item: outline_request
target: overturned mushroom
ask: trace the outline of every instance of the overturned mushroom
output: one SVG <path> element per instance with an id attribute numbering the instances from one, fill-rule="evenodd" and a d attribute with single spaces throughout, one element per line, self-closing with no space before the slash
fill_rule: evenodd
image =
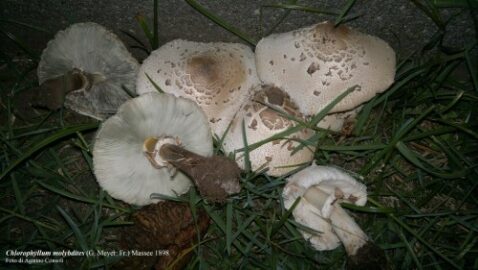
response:
<path id="1" fill-rule="evenodd" d="M 337 242 L 326 242 L 338 239 L 342 242 L 349 257 L 349 268 L 368 266 L 364 269 L 378 269 L 386 264 L 383 252 L 373 244 L 352 217 L 340 206 L 340 202 L 345 201 L 361 206 L 365 205 L 367 198 L 366 187 L 347 174 L 333 167 L 313 165 L 290 177 L 284 189 L 283 194 L 285 208 L 289 209 L 298 198 L 303 198 L 292 212 L 298 223 L 319 231 L 315 233 L 302 231 L 303 236 L 311 241 L 312 245 L 318 250 L 335 249 Z M 331 231 L 337 238 L 330 237 Z"/>
<path id="2" fill-rule="evenodd" d="M 240 188 L 238 181 L 240 171 L 236 164 L 227 158 L 211 157 L 212 151 L 212 139 L 205 115 L 194 102 L 184 99 L 165 94 L 149 93 L 130 100 L 121 106 L 116 114 L 105 121 L 97 134 L 93 152 L 94 171 L 100 185 L 113 197 L 132 204 L 143 205 L 158 201 L 149 197 L 153 193 L 158 193 L 170 196 L 180 195 L 188 191 L 191 183 L 186 175 L 192 178 L 202 195 L 213 201 L 223 201 L 227 195 L 238 192 Z M 221 171 L 211 170 L 213 166 L 222 167 Z M 175 167 L 184 173 L 176 172 Z"/>
<path id="3" fill-rule="evenodd" d="M 236 43 L 204 43 L 181 40 L 174 40 L 162 46 L 148 57 L 141 66 L 137 80 L 137 93 L 157 92 L 153 82 L 157 84 L 164 92 L 195 101 L 205 111 L 214 133 L 221 137 L 242 103 L 248 99 L 254 86 L 259 84 L 255 66 L 254 55 L 251 49 L 244 45 Z"/>
<path id="4" fill-rule="evenodd" d="M 395 66 L 395 54 L 392 48 L 381 39 L 367 35 L 342 25 L 335 27 L 333 23 L 326 22 L 285 33 L 271 35 L 261 40 L 256 47 L 256 64 L 259 77 L 263 83 L 277 86 L 285 90 L 297 104 L 301 112 L 307 116 L 316 114 L 343 92 L 354 86 L 356 90 L 349 94 L 332 109 L 329 113 L 349 111 L 372 98 L 377 94 L 387 89 L 394 82 Z"/>
<path id="5" fill-rule="evenodd" d="M 64 30 L 57 33 L 54 39 L 49 42 L 41 57 L 37 71 L 39 82 L 45 95 L 50 97 L 43 104 L 50 109 L 58 109 L 63 105 L 81 114 L 102 120 L 115 113 L 118 107 L 130 97 L 124 88 L 134 93 L 135 89 L 135 79 L 139 65 L 116 35 L 97 23 L 88 22 L 74 24 Z"/>
<path id="6" fill-rule="evenodd" d="M 239 150 L 245 147 L 243 135 L 245 135 L 248 145 L 251 145 L 267 139 L 297 125 L 294 121 L 281 114 L 282 112 L 303 121 L 302 115 L 298 111 L 297 107 L 290 99 L 288 95 L 279 88 L 268 86 L 261 86 L 261 88 L 252 99 L 244 104 L 236 115 L 226 136 L 223 142 L 223 147 L 226 152 L 230 153 L 236 151 L 237 153 L 236 159 L 241 167 L 245 168 L 245 161 L 244 152 Z M 283 175 L 306 163 L 310 162 L 313 158 L 314 147 L 301 145 L 301 141 L 308 139 L 312 134 L 308 129 L 302 129 L 291 134 L 284 138 L 278 138 L 270 142 L 264 144 L 255 149 L 250 149 L 249 156 L 252 170 L 268 167 L 267 174 L 274 176 Z M 242 127 L 243 121 L 245 130 Z"/>

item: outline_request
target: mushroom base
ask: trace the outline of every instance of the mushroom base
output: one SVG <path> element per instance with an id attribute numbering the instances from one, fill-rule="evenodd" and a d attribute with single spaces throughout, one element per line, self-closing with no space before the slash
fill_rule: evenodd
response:
<path id="1" fill-rule="evenodd" d="M 359 270 L 363 269 L 372 270 L 376 269 L 379 270 L 384 269 L 388 269 L 387 262 L 384 251 L 374 244 L 368 241 L 366 244 L 357 250 L 356 254 L 348 257 L 347 269 L 352 270 Z"/>
<path id="2" fill-rule="evenodd" d="M 240 175 L 240 170 L 237 164 L 233 161 L 224 157 L 219 156 L 205 157 L 198 155 L 173 144 L 164 144 L 159 151 L 160 156 L 190 177 L 194 182 L 202 196 L 209 200 L 217 202 L 224 202 L 228 196 L 239 192 L 241 188 L 239 183 Z"/>
<path id="3" fill-rule="evenodd" d="M 128 256 L 123 258 L 120 262 L 115 265 L 114 269 L 129 269 L 133 270 L 140 269 L 172 269 L 176 270 L 183 269 L 187 264 L 192 256 L 192 248 L 197 241 L 198 235 L 202 237 L 206 233 L 210 219 L 204 210 L 198 209 L 196 216 L 193 215 L 190 208 L 187 204 L 167 201 L 145 206 L 132 215 L 133 226 L 125 227 L 122 231 L 120 247 L 125 250 L 136 250 L 154 256 Z M 165 250 L 169 254 L 161 256 L 157 253 L 160 250 Z"/>

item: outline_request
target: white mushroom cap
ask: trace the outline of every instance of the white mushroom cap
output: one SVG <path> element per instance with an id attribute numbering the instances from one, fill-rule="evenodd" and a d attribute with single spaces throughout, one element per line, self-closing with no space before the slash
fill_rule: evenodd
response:
<path id="1" fill-rule="evenodd" d="M 195 101 L 205 112 L 208 117 L 213 133 L 222 136 L 227 127 L 242 104 L 250 97 L 252 89 L 260 83 L 256 73 L 254 54 L 250 48 L 245 45 L 236 43 L 204 43 L 181 40 L 174 40 L 162 46 L 148 57 L 141 66 L 137 80 L 137 92 L 140 94 L 157 91 L 147 75 L 165 92 Z"/>
<path id="2" fill-rule="evenodd" d="M 243 120 L 245 127 L 245 134 L 249 145 L 265 140 L 272 136 L 288 129 L 296 125 L 294 121 L 283 117 L 276 109 L 284 112 L 303 121 L 303 119 L 296 106 L 285 92 L 275 87 L 265 86 L 261 86 L 262 90 L 258 91 L 252 99 L 244 104 L 236 115 L 226 136 L 223 142 L 223 148 L 228 154 L 244 148 L 243 131 L 242 126 Z M 299 166 L 312 161 L 314 149 L 308 147 L 304 147 L 296 152 L 296 148 L 301 145 L 298 140 L 307 140 L 312 134 L 309 130 L 303 129 L 290 135 L 286 138 L 276 140 L 266 143 L 255 149 L 249 151 L 249 156 L 252 170 L 256 170 L 268 167 L 267 175 L 277 176 L 285 174 L 295 169 Z M 236 155 L 236 160 L 241 168 L 245 168 L 244 152 L 238 152 Z"/>
<path id="3" fill-rule="evenodd" d="M 82 88 L 69 93 L 66 97 L 65 106 L 81 114 L 101 120 L 115 113 L 118 107 L 130 98 L 123 87 L 135 92 L 135 80 L 139 66 L 138 62 L 134 59 L 117 36 L 102 26 L 91 22 L 73 24 L 64 30 L 57 33 L 54 39 L 49 42 L 41 57 L 37 72 L 40 84 L 49 79 L 59 77 L 73 70 L 78 70 L 82 72 L 86 81 Z"/>
<path id="4" fill-rule="evenodd" d="M 384 41 L 376 37 L 370 36 L 344 26 L 334 27 L 333 23 L 326 22 L 280 34 L 274 34 L 262 39 L 256 46 L 256 63 L 259 77 L 264 84 L 270 84 L 284 89 L 297 104 L 303 114 L 309 116 L 317 113 L 347 89 L 355 86 L 355 90 L 339 102 L 330 112 L 340 112 L 350 110 L 367 101 L 379 93 L 387 89 L 394 82 L 395 66 L 395 54 L 392 48 Z"/>
<path id="5" fill-rule="evenodd" d="M 154 167 L 152 161 L 156 161 L 156 155 L 145 155 L 144 148 L 152 140 L 149 138 L 175 138 L 180 144 L 185 149 L 203 156 L 212 156 L 212 140 L 206 116 L 194 102 L 184 99 L 165 94 L 149 93 L 130 100 L 123 104 L 115 115 L 106 120 L 102 125 L 96 136 L 93 153 L 94 171 L 100 185 L 113 197 L 131 204 L 142 205 L 158 202 L 150 198 L 151 193 L 158 193 L 171 196 L 187 192 L 192 183 L 185 175 L 178 171 L 173 177 L 166 167 L 160 168 Z"/>
<path id="6" fill-rule="evenodd" d="M 310 188 L 315 188 L 328 196 L 322 204 L 324 206 L 320 209 L 315 206 L 311 200 L 302 199 L 292 213 L 295 219 L 301 224 L 321 232 L 323 234 L 312 234 L 309 232 L 302 231 L 304 238 L 310 240 L 311 244 L 318 250 L 333 249 L 337 247 L 339 241 L 336 234 L 336 230 L 328 220 L 333 213 L 336 200 L 347 201 L 362 206 L 366 204 L 367 198 L 366 186 L 359 182 L 349 175 L 338 169 L 332 167 L 313 165 L 293 175 L 287 179 L 287 183 L 283 191 L 284 205 L 288 210 L 298 198 L 304 196 Z M 329 234 L 335 234 L 335 238 Z"/>

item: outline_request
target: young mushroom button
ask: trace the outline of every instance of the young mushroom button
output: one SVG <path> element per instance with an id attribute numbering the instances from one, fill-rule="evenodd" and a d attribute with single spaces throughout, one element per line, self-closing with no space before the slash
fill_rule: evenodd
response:
<path id="1" fill-rule="evenodd" d="M 57 109 L 64 105 L 76 112 L 100 120 L 104 119 L 114 114 L 120 105 L 130 98 L 125 88 L 134 93 L 135 89 L 135 80 L 139 66 L 138 62 L 133 58 L 119 38 L 114 34 L 100 25 L 90 22 L 74 24 L 64 30 L 57 33 L 54 39 L 49 42 L 41 57 L 37 71 L 39 82 L 48 97 L 44 104 L 51 109 Z"/>
<path id="2" fill-rule="evenodd" d="M 193 180 L 202 195 L 211 200 L 217 201 L 224 200 L 226 196 L 239 191 L 239 168 L 230 160 L 212 156 L 212 139 L 205 115 L 196 104 L 191 101 L 165 94 L 149 93 L 130 100 L 121 106 L 116 114 L 105 121 L 97 133 L 93 153 L 94 171 L 100 185 L 113 197 L 131 204 L 142 205 L 150 204 L 159 201 L 150 197 L 152 193 L 174 196 L 186 193 L 192 184 L 186 174 Z M 227 168 L 218 173 L 213 170 L 207 170 L 210 165 L 213 158 L 216 166 Z"/>
<path id="3" fill-rule="evenodd" d="M 155 84 L 166 93 L 192 100 L 198 104 L 205 112 L 211 125 L 212 132 L 221 137 L 243 102 L 247 100 L 259 82 L 256 72 L 254 55 L 251 49 L 245 45 L 236 43 L 205 43 L 182 40 L 175 40 L 165 44 L 151 54 L 141 65 L 137 81 L 137 90 L 139 94 L 157 91 Z"/>
<path id="4" fill-rule="evenodd" d="M 395 54 L 392 48 L 385 42 L 378 38 L 364 34 L 342 25 L 335 27 L 333 23 L 325 22 L 284 33 L 271 35 L 262 39 L 256 46 L 256 62 L 258 74 L 262 83 L 274 85 L 285 90 L 297 104 L 301 112 L 306 116 L 314 115 L 326 106 L 347 89 L 354 88 L 353 92 L 349 94 L 332 109 L 330 113 L 342 112 L 351 110 L 387 89 L 394 82 L 395 66 Z"/>
<path id="5" fill-rule="evenodd" d="M 349 214 L 338 204 L 343 201 L 362 206 L 365 205 L 367 198 L 366 187 L 347 174 L 333 167 L 320 166 L 314 164 L 309 167 L 290 177 L 288 180 L 283 192 L 285 209 L 289 209 L 298 197 L 303 198 L 293 211 L 293 215 L 296 220 L 303 225 L 309 227 L 318 231 L 322 231 L 323 227 L 327 228 L 327 233 L 321 234 L 320 233 L 314 234 L 303 231 L 302 234 L 306 239 L 310 239 L 314 247 L 319 250 L 323 250 L 324 235 L 329 234 L 329 228 L 344 246 L 349 258 L 349 268 L 372 269 L 379 269 L 385 265 L 386 261 L 383 252 L 373 244 L 365 233 Z M 325 223 L 331 227 L 325 227 Z M 303 218 L 308 215 L 308 219 Z M 366 266 L 371 268 L 362 268 Z"/>

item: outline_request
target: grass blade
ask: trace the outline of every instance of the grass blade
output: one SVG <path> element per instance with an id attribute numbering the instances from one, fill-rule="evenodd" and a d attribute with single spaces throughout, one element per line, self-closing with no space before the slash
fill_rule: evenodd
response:
<path id="1" fill-rule="evenodd" d="M 153 24 L 153 41 L 151 45 L 153 50 L 156 50 L 159 46 L 159 29 L 158 31 L 159 24 L 158 4 L 159 0 L 153 0 Z"/>
<path id="2" fill-rule="evenodd" d="M 231 255 L 232 235 L 233 212 L 233 205 L 231 201 L 229 201 L 226 206 L 226 248 L 227 254 Z"/>
<path id="3" fill-rule="evenodd" d="M 72 230 L 79 245 L 82 250 L 85 251 L 89 250 L 86 240 L 83 234 L 77 225 L 69 215 L 59 206 L 56 206 L 57 210 L 58 210 Z"/>
<path id="4" fill-rule="evenodd" d="M 312 13 L 322 14 L 334 16 L 338 16 L 341 14 L 340 11 L 334 9 L 316 8 L 301 5 L 293 4 L 287 4 L 280 3 L 276 4 L 270 4 L 262 5 L 262 7 L 273 8 L 277 8 L 289 10 L 295 10 L 307 12 Z"/>
<path id="5" fill-rule="evenodd" d="M 143 32 L 147 38 L 152 49 L 155 42 L 154 41 L 154 36 L 151 30 L 150 30 L 145 18 L 144 15 L 140 14 L 137 14 L 135 17 L 136 20 L 140 26 Z"/>
<path id="6" fill-rule="evenodd" d="M 235 27 L 231 25 L 208 10 L 206 9 L 199 3 L 195 0 L 185 0 L 188 4 L 200 13 L 218 25 L 237 36 L 252 46 L 255 46 L 257 43 L 257 41 L 248 36 L 244 33 Z"/>
<path id="7" fill-rule="evenodd" d="M 336 27 L 341 23 L 342 23 L 344 18 L 350 10 L 354 4 L 355 4 L 356 0 L 349 0 L 344 7 L 337 18 L 336 19 L 334 23 L 335 27 Z"/>
<path id="8" fill-rule="evenodd" d="M 44 139 L 36 143 L 32 146 L 28 148 L 22 156 L 11 163 L 0 175 L 0 181 L 7 175 L 15 168 L 29 158 L 34 154 L 41 150 L 45 147 L 59 140 L 72 135 L 76 133 L 76 132 L 92 130 L 98 127 L 99 123 L 94 123 L 90 124 L 85 124 L 67 127 Z"/>
<path id="9" fill-rule="evenodd" d="M 145 74 L 148 79 L 152 84 L 156 90 L 160 93 L 164 93 L 165 92 L 161 89 L 159 85 L 158 86 L 146 72 Z"/>

